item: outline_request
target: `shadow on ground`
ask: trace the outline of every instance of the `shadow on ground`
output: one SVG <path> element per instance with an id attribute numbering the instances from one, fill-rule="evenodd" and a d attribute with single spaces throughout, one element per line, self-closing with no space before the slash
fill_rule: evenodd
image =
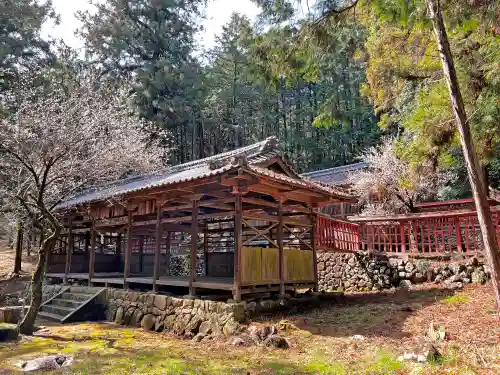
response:
<path id="1" fill-rule="evenodd" d="M 387 337 L 397 339 L 408 337 L 409 333 L 405 332 L 403 328 L 406 320 L 420 310 L 430 305 L 437 303 L 444 298 L 455 293 L 448 289 L 439 289 L 434 288 L 415 291 L 399 290 L 393 293 L 388 292 L 347 294 L 338 301 L 325 304 L 320 307 L 311 309 L 304 308 L 300 311 L 294 311 L 257 320 L 260 321 L 268 320 L 275 321 L 286 319 L 293 323 L 299 329 L 311 332 L 312 334 L 336 337 L 343 337 L 357 335 Z"/>

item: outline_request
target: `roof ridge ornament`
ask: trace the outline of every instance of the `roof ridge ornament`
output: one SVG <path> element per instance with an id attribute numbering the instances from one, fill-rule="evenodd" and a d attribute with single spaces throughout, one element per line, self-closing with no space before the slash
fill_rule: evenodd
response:
<path id="1" fill-rule="evenodd" d="M 275 136 L 270 136 L 272 137 L 268 137 L 265 141 L 264 139 L 263 144 L 260 150 L 262 152 L 268 152 L 277 150 L 279 147 L 279 141 L 277 137 Z"/>
<path id="2" fill-rule="evenodd" d="M 248 161 L 247 157 L 244 155 L 236 155 L 232 157 L 231 161 L 231 165 L 234 167 L 248 167 L 249 164 Z"/>

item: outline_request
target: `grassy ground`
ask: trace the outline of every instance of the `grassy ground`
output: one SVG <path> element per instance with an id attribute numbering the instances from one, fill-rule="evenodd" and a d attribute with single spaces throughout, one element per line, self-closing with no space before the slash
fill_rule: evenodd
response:
<path id="1" fill-rule="evenodd" d="M 388 375 L 411 375 L 424 374 L 435 375 L 500 374 L 500 326 L 494 310 L 494 302 L 491 285 L 468 288 L 455 295 L 436 289 L 389 295 L 371 294 L 348 296 L 346 302 L 288 316 L 270 316 L 252 324 L 272 324 L 285 317 L 297 327 L 286 332 L 292 347 L 287 350 L 257 347 L 235 348 L 223 340 L 206 343 L 196 343 L 164 334 L 154 333 L 107 324 L 79 324 L 47 327 L 32 337 L 23 337 L 21 341 L 0 346 L 0 367 L 15 372 L 17 363 L 49 353 L 64 353 L 76 356 L 76 365 L 56 374 L 221 374 L 269 374 Z M 422 365 L 399 362 L 395 359 L 405 351 L 419 351 L 426 341 L 425 336 L 431 322 L 437 327 L 445 327 L 447 339 L 436 346 L 444 356 L 438 363 Z M 364 340 L 353 340 L 352 335 L 363 335 Z"/>

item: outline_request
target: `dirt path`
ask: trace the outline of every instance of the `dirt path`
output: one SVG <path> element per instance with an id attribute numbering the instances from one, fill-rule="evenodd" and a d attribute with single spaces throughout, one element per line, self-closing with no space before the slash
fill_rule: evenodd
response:
<path id="1" fill-rule="evenodd" d="M 37 257 L 33 256 L 28 257 L 26 254 L 23 254 L 21 277 L 11 280 L 7 278 L 12 271 L 14 266 L 15 256 L 15 251 L 9 248 L 4 240 L 0 240 L 0 296 L 7 294 L 11 294 L 20 292 L 26 289 L 26 285 L 30 279 L 32 271 L 36 265 Z"/>

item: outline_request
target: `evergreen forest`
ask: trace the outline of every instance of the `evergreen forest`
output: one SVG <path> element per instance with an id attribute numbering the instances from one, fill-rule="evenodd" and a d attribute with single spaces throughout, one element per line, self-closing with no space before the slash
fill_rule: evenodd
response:
<path id="1" fill-rule="evenodd" d="M 274 136 L 279 137 L 284 154 L 300 173 L 358 162 L 366 149 L 391 138 L 398 157 L 417 170 L 422 165 L 448 172 L 451 177 L 440 188 L 436 198 L 447 199 L 470 196 L 464 163 L 437 46 L 427 14 L 426 2 L 422 0 L 253 0 L 261 11 L 256 20 L 234 13 L 210 49 L 201 49 L 198 42 L 207 2 L 203 0 L 107 0 L 96 3 L 95 11 L 80 12 L 77 17 L 82 22 L 77 35 L 85 42 L 85 54 L 79 54 L 59 40 L 48 40 L 41 37 L 40 31 L 44 23 L 58 19 L 50 1 L 18 0 L 0 3 L 0 75 L 0 115 L 6 117 L 12 114 L 19 102 L 16 92 L 21 85 L 31 85 L 38 94 L 56 85 L 71 85 L 79 77 L 93 75 L 99 79 L 130 84 L 130 110 L 153 124 L 144 133 L 170 150 L 168 163 L 174 164 L 202 158 Z M 441 5 L 475 143 L 490 185 L 498 186 L 500 179 L 500 47 L 499 5 L 496 1 L 462 0 L 442 0 Z"/>

